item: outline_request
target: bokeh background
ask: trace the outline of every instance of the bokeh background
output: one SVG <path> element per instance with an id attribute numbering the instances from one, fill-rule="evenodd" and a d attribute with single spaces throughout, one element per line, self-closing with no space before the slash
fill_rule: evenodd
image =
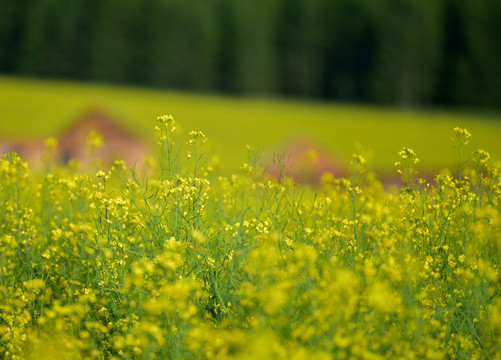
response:
<path id="1" fill-rule="evenodd" d="M 452 163 L 449 136 L 453 126 L 466 126 L 474 133 L 473 144 L 499 154 L 501 95 L 501 0 L 98 0 L 0 0 L 0 133 L 2 138 L 42 137 L 56 134 L 90 108 L 99 108 L 145 138 L 151 138 L 155 116 L 171 112 L 187 129 L 205 130 L 229 168 L 235 168 L 245 158 L 245 145 L 261 146 L 265 149 L 279 148 L 301 135 L 344 161 L 358 144 L 374 151 L 374 168 L 389 171 L 398 150 L 404 145 L 415 147 L 431 171 Z"/>

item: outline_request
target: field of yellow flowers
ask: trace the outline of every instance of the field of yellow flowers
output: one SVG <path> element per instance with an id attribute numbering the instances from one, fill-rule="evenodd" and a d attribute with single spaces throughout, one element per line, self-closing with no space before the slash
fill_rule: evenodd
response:
<path id="1" fill-rule="evenodd" d="M 456 128 L 452 137 L 457 157 L 457 168 L 439 173 L 431 184 L 413 171 L 418 159 L 413 150 L 404 147 L 395 166 L 406 182 L 403 188 L 386 191 L 376 177 L 366 170 L 364 157 L 353 155 L 351 177 L 340 180 L 326 174 L 318 187 L 300 186 L 284 175 L 280 179 L 270 178 L 260 166 L 259 155 L 249 147 L 249 160 L 237 174 L 226 177 L 218 176 L 213 159 L 204 152 L 204 133 L 190 132 L 188 155 L 180 148 L 173 117 L 161 116 L 156 127 L 160 156 L 149 168 L 128 170 L 120 160 L 109 167 L 100 166 L 97 158 L 92 173 L 80 170 L 75 162 L 63 168 L 52 162 L 57 143 L 48 140 L 43 173 L 34 172 L 13 152 L 0 157 L 0 358 L 13 359 L 442 359 L 501 358 L 501 296 L 499 268 L 501 256 L 501 167 L 483 150 L 468 152 L 469 131 Z M 284 163 L 281 155 L 274 158 L 279 167 Z"/>

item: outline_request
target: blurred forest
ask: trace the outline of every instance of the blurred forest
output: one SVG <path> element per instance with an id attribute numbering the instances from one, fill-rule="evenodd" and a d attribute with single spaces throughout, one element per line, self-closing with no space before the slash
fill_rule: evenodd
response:
<path id="1" fill-rule="evenodd" d="M 146 85 L 192 90 L 241 94 L 289 96 L 396 104 L 402 106 L 459 106 L 501 109 L 501 0 L 179 0 L 0 0 L 0 73 Z"/>

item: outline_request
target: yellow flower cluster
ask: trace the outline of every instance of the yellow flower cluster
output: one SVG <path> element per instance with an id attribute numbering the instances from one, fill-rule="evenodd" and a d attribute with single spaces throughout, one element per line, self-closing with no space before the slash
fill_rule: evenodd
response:
<path id="1" fill-rule="evenodd" d="M 157 168 L 149 169 L 144 177 L 126 169 L 122 161 L 88 175 L 71 168 L 52 166 L 41 174 L 31 173 L 27 165 L 14 152 L 1 156 L 0 164 L 0 358 L 151 359 L 431 359 L 501 358 L 501 315 L 501 188 L 500 167 L 486 151 L 477 150 L 469 167 L 462 163 L 468 131 L 455 128 L 460 166 L 457 172 L 443 171 L 431 182 L 416 178 L 417 155 L 409 148 L 402 149 L 398 165 L 406 186 L 387 190 L 366 167 L 366 160 L 359 155 L 353 157 L 351 178 L 341 180 L 327 173 L 318 187 L 301 186 L 286 178 L 277 180 L 265 174 L 256 155 L 236 175 L 219 176 L 205 158 L 202 146 L 207 140 L 201 132 L 188 133 L 193 159 L 185 163 L 173 141 L 175 125 L 171 115 L 158 118 L 160 154 Z"/>

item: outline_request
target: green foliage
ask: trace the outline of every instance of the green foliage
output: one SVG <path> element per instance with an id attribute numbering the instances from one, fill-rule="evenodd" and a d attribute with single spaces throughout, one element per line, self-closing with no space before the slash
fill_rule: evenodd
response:
<path id="1" fill-rule="evenodd" d="M 497 26 L 501 19 L 501 9 L 497 0 L 474 1 L 437 0 L 433 1 L 403 0 L 211 0 L 207 1 L 155 0 L 77 0 L 68 2 L 63 0 L 0 0 L 0 12 L 3 18 L 0 28 L 0 71 L 6 73 L 85 79 L 119 83 L 149 84 L 156 86 L 260 95 L 271 94 L 378 102 L 412 107 L 431 104 L 479 106 L 499 109 L 501 101 L 498 89 L 500 81 L 499 58 L 501 52 Z"/>
<path id="2" fill-rule="evenodd" d="M 499 85 L 501 81 L 501 70 L 498 65 L 501 60 L 501 41 L 499 36 L 492 36 L 498 32 L 497 25 L 501 16 L 501 5 L 498 1 L 490 0 L 480 3 L 470 0 L 465 2 L 460 9 L 463 19 L 466 48 L 463 54 L 461 54 L 458 72 L 458 83 L 463 80 L 466 85 L 458 94 L 464 102 L 474 103 L 486 105 L 491 104 L 495 104 L 499 102 Z"/>
<path id="3" fill-rule="evenodd" d="M 392 6 L 373 5 L 377 23 L 376 40 L 379 44 L 375 68 L 375 78 L 373 79 L 374 93 L 376 97 L 387 102 L 396 103 L 405 106 L 414 106 L 420 103 L 429 103 L 435 95 L 436 81 L 439 62 L 442 57 L 443 35 L 442 23 L 443 1 L 436 1 L 430 2 L 415 0 L 400 0 L 392 2 Z"/>
<path id="4" fill-rule="evenodd" d="M 160 153 L 155 167 L 129 171 L 121 160 L 106 169 L 90 169 L 88 174 L 65 167 L 47 166 L 45 173 L 36 174 L 13 152 L 0 158 L 0 330 L 0 356 L 5 358 L 144 359 L 291 359 L 495 358 L 500 356 L 501 308 L 500 265 L 501 253 L 501 167 L 483 150 L 476 151 L 469 167 L 463 161 L 471 133 L 457 127 L 452 138 L 460 170 L 456 177 L 446 170 L 435 177 L 433 185 L 417 177 L 414 165 L 419 162 L 416 153 L 407 147 L 399 152 L 398 171 L 404 175 L 405 187 L 388 192 L 367 168 L 364 156 L 354 154 L 350 179 L 338 179 L 326 173 L 319 188 L 302 187 L 286 177 L 270 178 L 260 166 L 258 153 L 249 147 L 249 160 L 236 175 L 222 176 L 213 170 L 213 160 L 204 149 L 207 140 L 203 132 L 193 131 L 181 139 L 172 116 L 160 116 L 155 129 Z M 49 165 L 58 144 L 49 138 L 44 159 Z M 178 145 L 180 140 L 187 143 L 188 155 Z M 283 170 L 283 158 L 276 156 L 277 166 Z"/>

